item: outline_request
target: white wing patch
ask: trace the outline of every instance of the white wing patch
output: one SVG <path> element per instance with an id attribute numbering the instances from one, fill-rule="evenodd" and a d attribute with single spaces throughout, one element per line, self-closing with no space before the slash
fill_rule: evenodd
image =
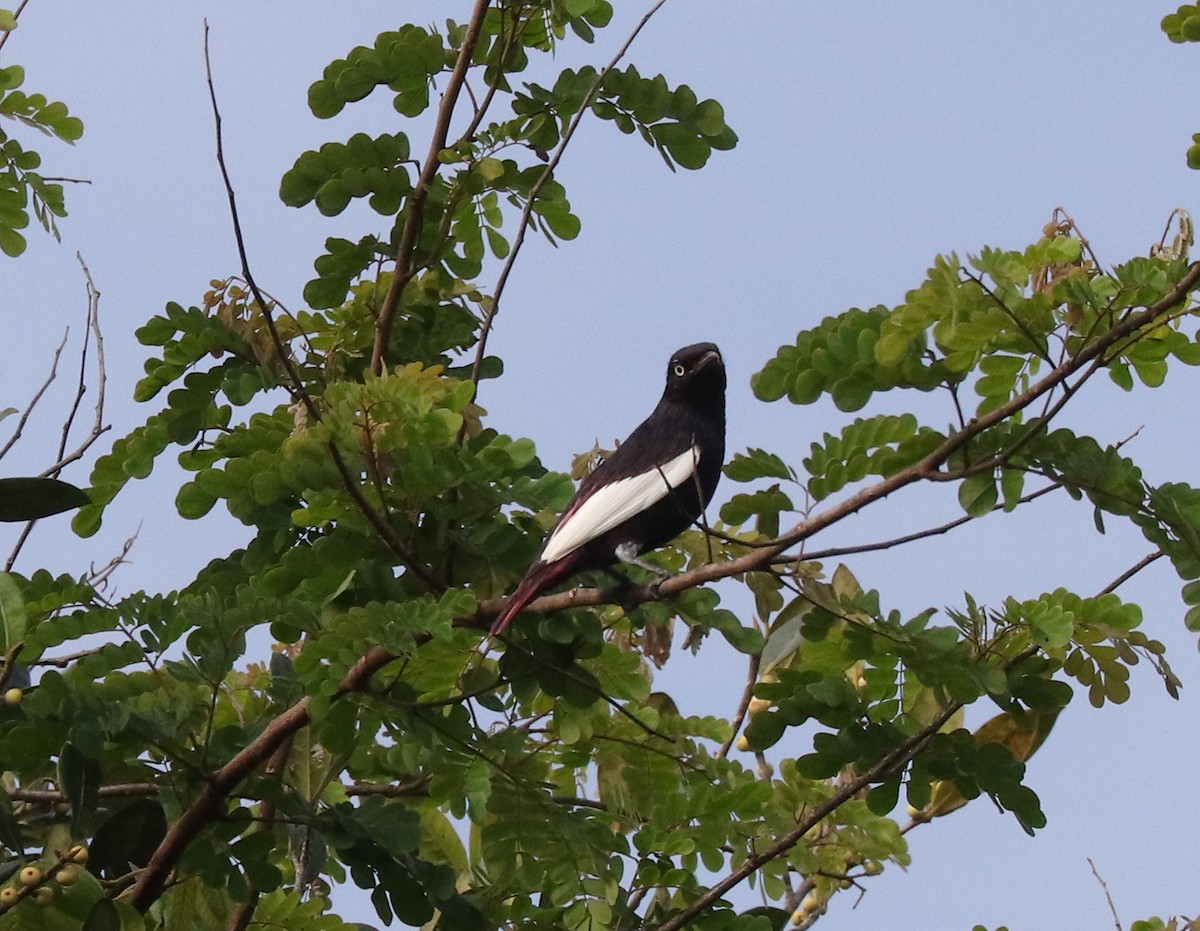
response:
<path id="1" fill-rule="evenodd" d="M 693 445 L 657 469 L 612 482 L 593 493 L 570 517 L 566 522 L 557 527 L 548 540 L 540 558 L 541 562 L 552 562 L 565 556 L 663 499 L 672 490 L 692 480 L 699 457 L 699 449 Z"/>

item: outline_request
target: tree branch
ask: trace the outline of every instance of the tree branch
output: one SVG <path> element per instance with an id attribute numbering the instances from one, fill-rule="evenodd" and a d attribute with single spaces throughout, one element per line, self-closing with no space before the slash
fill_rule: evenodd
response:
<path id="1" fill-rule="evenodd" d="M 1153 323 L 1179 305 L 1200 282 L 1200 263 L 1194 263 L 1171 291 L 1161 299 L 1140 312 L 1132 314 L 1008 402 L 971 420 L 919 461 L 821 511 L 804 519 L 772 542 L 727 562 L 706 564 L 654 584 L 631 588 L 577 589 L 538 598 L 523 610 L 534 613 L 614 603 L 633 605 L 666 599 L 702 584 L 748 572 L 760 571 L 790 548 L 910 484 L 927 479 L 953 455 L 980 434 L 1016 414 L 1062 384 L 1066 379 L 1101 357 L 1112 346 L 1143 327 Z M 458 620 L 459 626 L 484 627 L 503 607 L 505 599 L 495 598 L 481 604 L 475 616 Z"/>
<path id="2" fill-rule="evenodd" d="M 376 375 L 382 374 L 386 364 L 387 349 L 394 319 L 404 290 L 416 272 L 415 253 L 429 191 L 440 165 L 438 155 L 445 147 L 451 121 L 481 30 L 484 17 L 491 0 L 477 0 L 465 33 L 460 51 L 440 102 L 430 146 L 416 184 L 409 198 L 406 217 L 397 250 L 397 267 L 384 298 L 376 323 L 371 368 Z"/>
<path id="3" fill-rule="evenodd" d="M 295 733 L 310 722 L 309 709 L 311 699 L 306 696 L 275 717 L 258 736 L 220 768 L 209 773 L 205 789 L 172 826 L 141 872 L 128 898 L 129 904 L 141 912 L 145 913 L 162 894 L 168 877 L 191 842 L 214 818 L 230 793 L 264 763 Z M 333 699 L 364 690 L 372 675 L 396 657 L 379 647 L 372 647 L 342 679 Z"/>
<path id="4" fill-rule="evenodd" d="M 814 809 L 776 843 L 762 852 L 750 855 L 739 867 L 709 888 L 704 894 L 657 927 L 653 931 L 674 931 L 686 925 L 766 863 L 786 853 L 800 841 L 806 833 L 873 782 L 910 761 L 929 738 L 940 730 L 962 705 L 953 703 L 925 727 L 910 737 L 862 773 L 842 786 L 828 799 Z"/>

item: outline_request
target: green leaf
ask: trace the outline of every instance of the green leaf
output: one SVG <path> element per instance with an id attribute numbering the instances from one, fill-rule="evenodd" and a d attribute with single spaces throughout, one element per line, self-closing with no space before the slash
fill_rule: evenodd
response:
<path id="1" fill-rule="evenodd" d="M 761 478 L 776 478 L 786 480 L 795 480 L 795 475 L 779 456 L 756 448 L 749 448 L 745 454 L 737 453 L 724 469 L 726 475 L 731 481 L 746 482 Z"/>
<path id="2" fill-rule="evenodd" d="M 968 515 L 975 517 L 981 517 L 991 512 L 999 501 L 999 494 L 994 473 L 989 470 L 969 476 L 959 486 L 958 494 L 959 502 Z"/>
<path id="3" fill-rule="evenodd" d="M 57 768 L 58 785 L 71 803 L 71 837 L 77 839 L 82 838 L 81 827 L 83 819 L 95 810 L 98 803 L 102 773 L 98 762 L 85 756 L 74 744 L 68 742 L 60 750 Z"/>
<path id="4" fill-rule="evenodd" d="M 166 834 L 167 824 L 163 808 L 157 800 L 146 798 L 136 800 L 113 813 L 96 832 L 89 847 L 89 870 L 103 879 L 115 879 L 128 873 L 131 864 L 137 867 L 145 866 Z"/>
<path id="5" fill-rule="evenodd" d="M 24 252 L 27 244 L 25 237 L 10 226 L 5 224 L 0 217 L 0 251 L 11 257 L 17 257 Z"/>
<path id="6" fill-rule="evenodd" d="M 81 931 L 121 931 L 122 925 L 121 916 L 115 903 L 105 895 L 97 900 L 84 921 Z"/>
<path id="7" fill-rule="evenodd" d="M 6 791 L 0 791 L 0 844 L 14 854 L 19 856 L 24 853 L 24 845 L 21 838 L 20 828 L 15 817 L 11 799 Z"/>
<path id="8" fill-rule="evenodd" d="M 28 478 L 0 478 L 0 521 L 27 521 L 49 516 L 88 504 L 90 500 L 87 494 L 75 486 L 57 479 L 32 477 Z"/>
<path id="9" fill-rule="evenodd" d="M 17 644 L 26 638 L 27 623 L 26 608 L 21 592 L 11 575 L 5 572 L 0 572 L 0 659 Z"/>

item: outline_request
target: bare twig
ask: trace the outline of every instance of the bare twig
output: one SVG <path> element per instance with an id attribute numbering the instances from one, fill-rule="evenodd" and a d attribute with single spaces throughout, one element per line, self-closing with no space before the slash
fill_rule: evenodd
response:
<path id="1" fill-rule="evenodd" d="M 747 678 L 743 694 L 733 720 L 729 736 L 719 749 L 716 756 L 722 759 L 726 757 L 736 738 L 748 711 L 749 705 L 753 697 L 753 690 L 757 682 L 760 665 L 760 654 L 751 654 L 748 659 Z"/>
<path id="2" fill-rule="evenodd" d="M 1099 593 L 1101 595 L 1112 593 L 1118 588 L 1154 562 L 1165 555 L 1162 551 L 1155 551 L 1142 558 L 1139 562 L 1125 571 Z"/>
<path id="3" fill-rule="evenodd" d="M 19 418 L 13 433 L 0 450 L 0 458 L 4 457 L 19 440 L 30 417 L 47 390 L 57 377 L 57 368 L 70 333 L 68 327 L 54 352 L 50 371 L 45 380 L 35 393 Z"/>
<path id="4" fill-rule="evenodd" d="M 1088 856 L 1087 860 L 1092 872 L 1100 886 L 1103 892 L 1113 918 L 1117 931 L 1123 931 L 1121 922 L 1108 888 L 1106 883 L 1099 873 L 1092 859 Z"/>
<path id="5" fill-rule="evenodd" d="M 257 302 L 278 357 L 286 372 L 289 380 L 285 387 L 295 398 L 303 403 L 313 420 L 320 419 L 314 403 L 304 390 L 303 384 L 289 350 L 279 334 L 271 309 L 258 286 L 250 269 L 236 201 L 236 195 L 224 157 L 222 119 L 217 100 L 212 72 L 209 48 L 209 26 L 206 19 L 204 25 L 204 53 L 206 77 L 214 123 L 217 162 L 223 181 L 229 205 L 234 235 L 243 277 Z"/>
<path id="6" fill-rule="evenodd" d="M 98 318 L 100 293 L 96 288 L 89 269 L 81 254 L 77 252 L 76 256 L 84 275 L 88 298 L 88 310 L 83 345 L 80 351 L 80 365 L 76 393 L 69 414 L 63 424 L 56 462 L 42 472 L 42 476 L 56 477 L 66 466 L 80 459 L 109 428 L 104 422 L 107 374 L 103 335 Z M 89 343 L 95 341 L 97 393 L 92 427 L 88 434 L 72 452 L 67 453 L 67 443 L 77 413 L 87 390 L 86 378 Z"/>
<path id="7" fill-rule="evenodd" d="M 77 252 L 77 257 L 83 270 L 87 287 L 88 305 L 84 338 L 79 357 L 79 373 L 75 396 L 63 424 L 54 464 L 41 472 L 40 477 L 57 477 L 67 465 L 80 459 L 108 428 L 103 422 L 106 378 L 106 370 L 102 333 L 98 321 L 99 293 L 95 287 L 88 268 Z M 89 346 L 93 337 L 96 344 L 96 361 L 98 388 L 93 427 L 75 450 L 67 455 L 66 446 L 73 423 L 87 389 L 86 382 Z M 19 440 L 33 410 L 57 377 L 57 368 L 69 335 L 69 328 L 55 351 L 50 373 L 20 417 L 15 431 L 0 452 L 0 459 Z M 5 572 L 11 570 L 37 523 L 32 519 L 26 523 L 5 562 Z"/>
<path id="8" fill-rule="evenodd" d="M 853 546 L 832 548 L 804 553 L 800 556 L 777 556 L 772 562 L 777 565 L 791 563 L 799 559 L 813 561 L 886 550 L 894 547 L 945 534 L 966 524 L 982 518 L 965 514 L 960 517 L 937 526 L 881 541 Z M 1021 497 L 1018 503 L 1025 504 L 1061 488 L 1061 482 L 1055 482 Z M 989 514 L 1004 510 L 1004 505 L 998 503 Z"/>

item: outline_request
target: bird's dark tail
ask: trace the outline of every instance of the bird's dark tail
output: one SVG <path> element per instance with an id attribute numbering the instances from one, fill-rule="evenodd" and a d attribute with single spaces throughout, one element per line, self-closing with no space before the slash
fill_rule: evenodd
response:
<path id="1" fill-rule="evenodd" d="M 576 561 L 574 553 L 562 559 L 549 563 L 539 562 L 532 566 L 511 596 L 495 620 L 490 630 L 490 635 L 494 637 L 502 633 L 514 617 L 545 590 L 573 571 Z"/>

